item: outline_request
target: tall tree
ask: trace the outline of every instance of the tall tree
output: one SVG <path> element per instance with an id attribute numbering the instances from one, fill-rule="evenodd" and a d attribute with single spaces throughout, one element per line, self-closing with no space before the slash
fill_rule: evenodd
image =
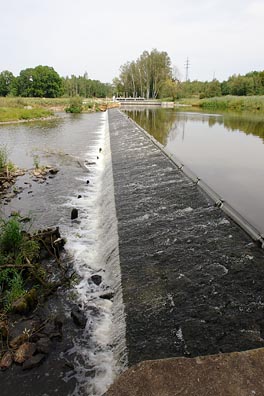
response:
<path id="1" fill-rule="evenodd" d="M 148 99 L 151 98 L 156 98 L 160 96 L 164 84 L 167 84 L 168 80 L 172 80 L 172 75 L 171 60 L 166 52 L 160 52 L 156 49 L 154 49 L 149 53 L 148 51 L 144 51 L 136 61 L 128 62 L 121 66 L 119 78 L 114 80 L 115 90 L 120 93 L 120 89 L 124 96 L 143 96 Z"/>
<path id="2" fill-rule="evenodd" d="M 0 96 L 7 96 L 10 92 L 12 84 L 15 78 L 13 74 L 9 71 L 5 70 L 0 73 Z"/>
<path id="3" fill-rule="evenodd" d="M 21 71 L 19 76 L 17 79 L 17 93 L 19 96 L 30 97 L 43 97 L 52 98 L 60 96 L 62 91 L 62 80 L 58 73 L 51 67 L 40 65 L 34 68 L 29 68 Z"/>

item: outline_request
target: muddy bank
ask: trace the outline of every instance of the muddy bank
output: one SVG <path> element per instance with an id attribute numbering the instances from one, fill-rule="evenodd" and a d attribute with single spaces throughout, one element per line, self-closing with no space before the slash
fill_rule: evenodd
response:
<path id="1" fill-rule="evenodd" d="M 72 282 L 77 281 L 74 273 L 72 260 L 66 253 L 63 247 L 65 242 L 60 233 L 58 228 L 41 230 L 32 234 L 22 231 L 24 240 L 23 246 L 31 241 L 35 241 L 40 245 L 36 255 L 30 258 L 20 259 L 17 265 L 17 258 L 6 252 L 6 257 L 0 256 L 1 293 L 0 328 L 0 372 L 1 396 L 14 396 L 18 394 L 18 385 L 20 395 L 36 395 L 71 394 L 76 386 L 76 373 L 74 369 L 74 362 L 75 356 L 73 340 L 81 336 L 86 320 L 75 299 L 72 291 Z M 55 177 L 59 170 L 53 167 L 42 168 L 28 171 L 2 172 L 0 203 L 8 204 L 22 191 L 15 188 L 16 178 L 23 177 L 28 172 L 35 182 L 29 186 L 34 194 L 34 186 L 44 182 L 48 174 Z M 14 299 L 7 307 L 5 295 L 8 291 L 8 282 L 17 274 L 22 274 L 25 290 L 18 299 Z M 19 223 L 23 224 L 31 221 L 30 218 L 21 216 L 17 213 L 12 213 L 10 219 L 2 220 L 6 224 L 13 221 L 12 226 Z M 3 272 L 18 271 L 7 275 L 6 281 L 3 280 Z M 4 225 L 2 224 L 2 236 Z M 3 250 L 3 238 L 1 247 Z"/>

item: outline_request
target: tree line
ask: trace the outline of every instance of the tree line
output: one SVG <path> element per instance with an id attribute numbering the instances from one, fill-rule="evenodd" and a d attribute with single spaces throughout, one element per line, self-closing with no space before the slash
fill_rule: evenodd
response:
<path id="1" fill-rule="evenodd" d="M 34 68 L 28 68 L 20 72 L 19 76 L 14 76 L 12 72 L 5 70 L 0 73 L 0 96 L 40 97 L 53 98 L 64 96 L 71 97 L 71 96 L 94 97 L 107 97 L 112 95 L 112 88 L 111 84 L 103 83 L 97 80 L 91 80 L 85 72 L 83 76 L 77 76 L 73 75 L 64 77 L 60 77 L 59 75 L 52 67 L 40 65 Z"/>
<path id="2" fill-rule="evenodd" d="M 53 98 L 63 96 L 72 97 L 76 96 L 87 97 L 111 97 L 114 93 L 116 96 L 131 97 L 143 97 L 147 99 L 158 99 L 169 98 L 175 100 L 182 98 L 196 97 L 203 98 L 216 97 L 226 95 L 244 96 L 257 95 L 264 95 L 264 71 L 253 71 L 244 75 L 234 75 L 228 78 L 226 81 L 220 82 L 216 79 L 209 81 L 181 81 L 171 63 L 171 59 L 166 52 L 153 49 L 151 52 L 145 51 L 135 61 L 127 62 L 120 67 L 120 73 L 118 77 L 114 78 L 113 83 L 103 83 L 98 80 L 91 80 L 86 72 L 81 76 L 70 75 L 72 76 L 61 77 L 52 67 L 40 65 L 34 68 L 28 68 L 20 72 L 19 76 L 15 76 L 9 71 L 5 70 L 0 73 L 0 96 L 42 97 Z"/>
<path id="3" fill-rule="evenodd" d="M 239 96 L 243 96 L 264 95 L 264 71 L 253 71 L 243 75 L 232 75 L 226 80 L 220 83 L 216 78 L 209 82 L 207 81 L 203 82 L 199 81 L 188 81 L 178 84 L 176 91 L 177 98 L 185 98 L 195 96 L 199 96 L 199 98 L 208 98 L 213 97 L 230 95 Z"/>
<path id="4" fill-rule="evenodd" d="M 177 73 L 172 67 L 170 58 L 166 52 L 160 52 L 154 49 L 150 52 L 144 51 L 137 60 L 126 63 L 120 67 L 120 73 L 119 77 L 114 79 L 113 82 L 115 95 L 119 96 L 134 97 L 142 97 L 154 99 L 171 98 L 175 99 L 186 98 L 196 96 L 202 98 L 229 95 L 245 96 L 254 95 L 264 95 L 264 71 L 255 71 L 242 75 L 234 75 L 230 77 L 226 81 L 220 82 L 216 79 L 209 81 L 202 82 L 197 80 L 193 81 L 181 81 Z"/>

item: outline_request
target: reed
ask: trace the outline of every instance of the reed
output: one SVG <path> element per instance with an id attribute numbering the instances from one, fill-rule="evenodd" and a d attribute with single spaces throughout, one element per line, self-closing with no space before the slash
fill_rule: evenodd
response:
<path id="1" fill-rule="evenodd" d="M 195 98 L 182 100 L 181 103 L 186 104 L 207 109 L 228 110 L 243 111 L 264 112 L 264 96 L 232 96 L 228 95 L 228 96 L 201 99 Z"/>

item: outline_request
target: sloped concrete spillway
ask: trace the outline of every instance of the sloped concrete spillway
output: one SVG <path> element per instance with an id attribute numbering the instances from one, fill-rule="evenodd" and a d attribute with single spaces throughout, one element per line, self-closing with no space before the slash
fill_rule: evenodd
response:
<path id="1" fill-rule="evenodd" d="M 109 115 L 109 122 L 119 239 L 120 262 L 121 266 L 123 294 L 126 316 L 126 334 L 129 365 L 143 360 L 166 358 L 176 356 L 196 356 L 264 347 L 264 268 L 263 251 L 240 228 L 224 215 L 196 185 L 186 177 L 140 129 L 126 116 L 118 110 L 110 110 Z"/>

